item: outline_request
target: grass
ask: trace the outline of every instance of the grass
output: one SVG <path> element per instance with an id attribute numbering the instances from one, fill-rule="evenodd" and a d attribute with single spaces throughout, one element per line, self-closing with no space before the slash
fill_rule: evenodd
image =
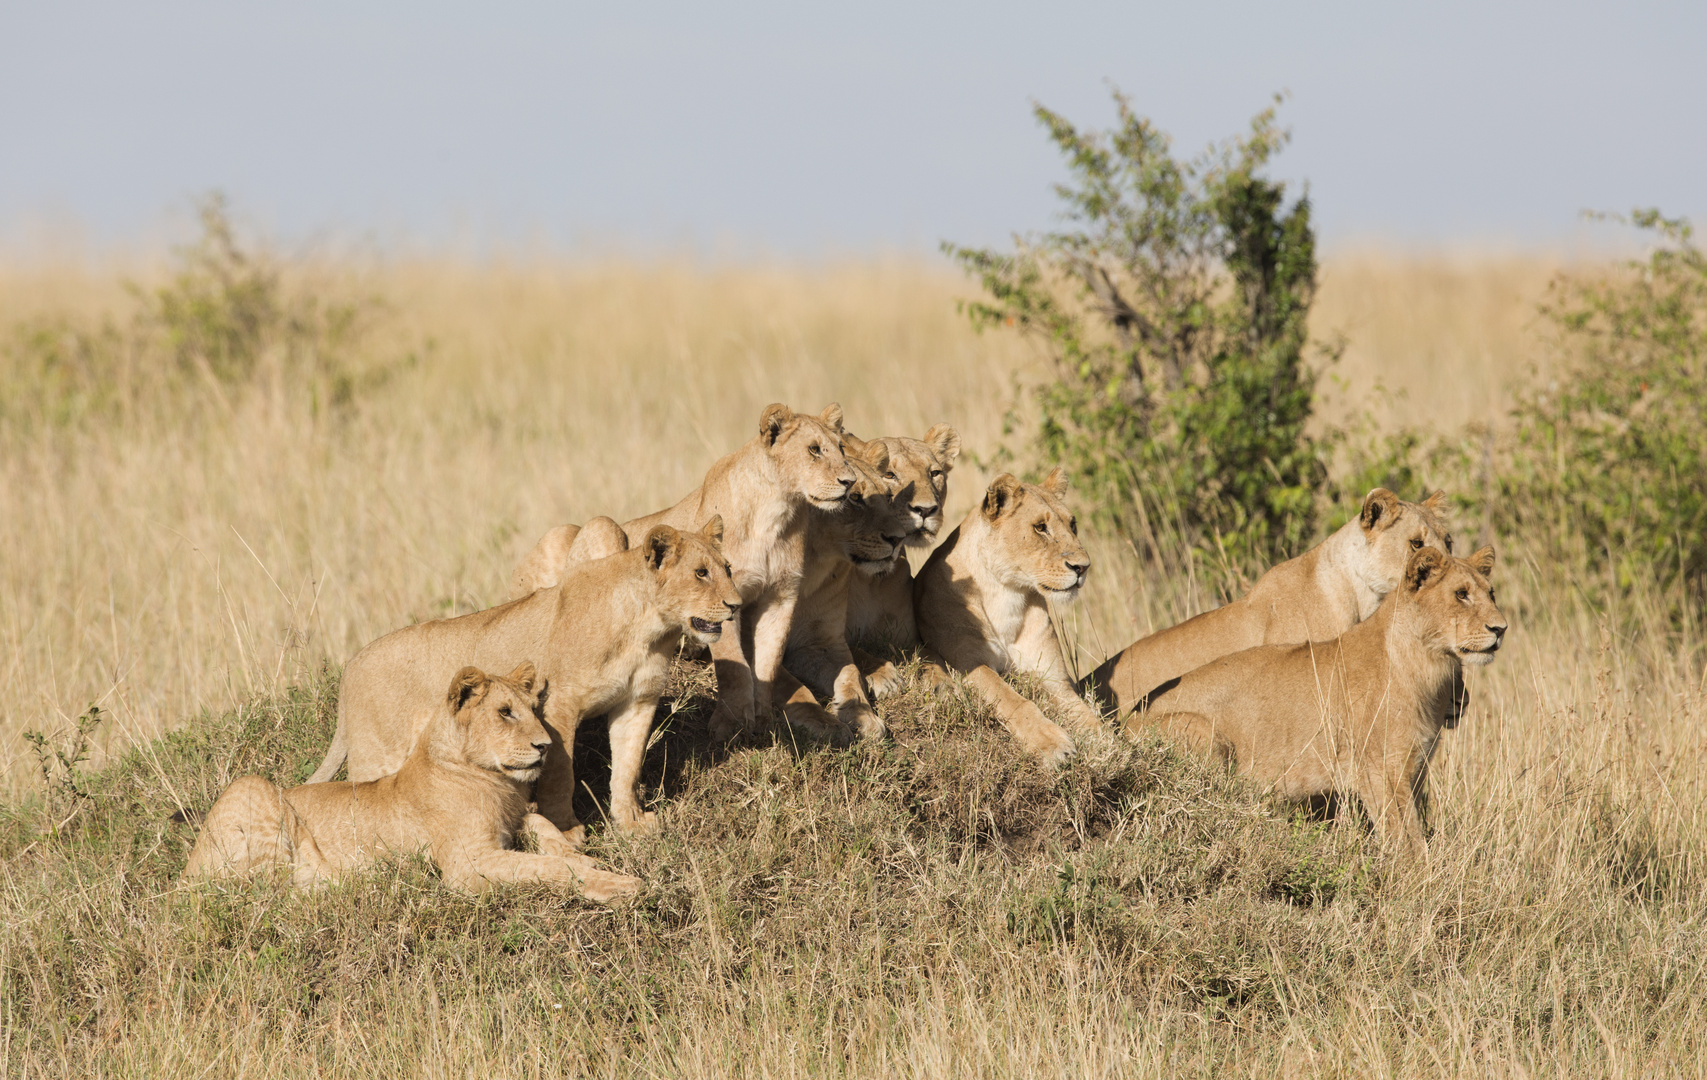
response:
<path id="1" fill-rule="evenodd" d="M 1471 674 L 1472 709 L 1434 760 L 1431 859 L 1411 866 L 1381 858 L 1351 816 L 1314 822 L 1159 744 L 1097 740 L 1062 774 L 1039 771 L 969 698 L 912 692 L 882 706 L 891 742 L 836 751 L 765 740 L 725 751 L 705 742 L 708 674 L 684 663 L 642 778 L 664 830 L 635 841 L 592 828 L 595 855 L 649 883 L 636 903 L 604 908 L 541 889 L 503 889 L 475 899 L 443 890 L 426 864 L 409 860 L 300 897 L 268 879 L 226 889 L 175 885 L 194 832 L 171 814 L 206 807 L 231 778 L 251 771 L 294 783 L 319 762 L 335 712 L 338 663 L 386 628 L 500 599 L 513 561 L 551 523 L 654 509 L 690 488 L 714 453 L 740 442 L 765 401 L 841 402 L 862 435 L 955 422 L 973 453 L 988 455 L 1030 356 L 1008 339 L 972 336 L 952 311 L 961 282 L 905 263 L 799 269 L 422 264 L 295 269 L 325 288 L 384 295 L 383 319 L 364 349 L 405 373 L 340 410 L 316 409 L 275 388 L 192 409 L 144 393 L 116 420 L 0 426 L 0 742 L 7 764 L 0 834 L 0 1075 L 68 1075 L 1381 1075 L 1644 1076 L 1699 1072 L 1707 930 L 1702 808 L 1707 784 L 1702 646 L 1638 589 L 1623 609 L 1599 612 L 1507 536 L 1496 575 L 1513 631 L 1498 664 Z M 1360 255 L 1326 267 L 1318 320 L 1353 335 L 1343 368 L 1355 395 L 1379 376 L 1423 415 L 1466 419 L 1528 362 L 1523 310 L 1548 274 L 1542 263 L 1413 263 Z M 1100 536 L 1090 594 L 1065 619 L 1080 665 L 1206 604 L 1221 583 L 1155 575 Z M 124 311 L 111 274 L 70 268 L 0 270 L 0 324 Z M 22 732 L 41 728 L 60 746 L 92 700 L 109 716 L 76 786 L 42 782 Z M 584 821 L 602 820 L 604 738 L 583 735 Z M 966 512 L 985 476 L 970 462 L 953 476 L 951 516 Z"/>

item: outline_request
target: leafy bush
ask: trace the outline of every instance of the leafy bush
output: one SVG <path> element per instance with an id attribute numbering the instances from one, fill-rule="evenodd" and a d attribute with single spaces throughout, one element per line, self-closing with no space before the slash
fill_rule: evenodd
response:
<path id="1" fill-rule="evenodd" d="M 1629 262 L 1620 273 L 1556 282 L 1543 312 L 1554 331 L 1557 373 L 1523 392 L 1514 413 L 1515 428 L 1491 479 L 1487 512 L 1502 533 L 1523 535 L 1551 549 L 1547 554 L 1585 568 L 1615 589 L 1628 590 L 1638 578 L 1655 577 L 1664 588 L 1681 585 L 1698 610 L 1707 589 L 1707 287 L 1707 256 L 1695 245 L 1689 223 L 1649 210 L 1633 214 L 1632 223 L 1654 235 L 1659 243 L 1646 259 Z"/>
<path id="2" fill-rule="evenodd" d="M 1057 186 L 1070 230 L 1017 239 L 1013 253 L 944 245 L 945 251 L 982 282 L 988 298 L 965 305 L 975 325 L 1015 327 L 1045 344 L 1056 376 L 1037 389 L 1036 448 L 1047 461 L 1067 465 L 1104 519 L 1154 547 L 1153 521 L 1177 524 L 1197 545 L 1219 544 L 1230 556 L 1286 557 L 1311 539 L 1328 479 L 1322 442 L 1308 432 L 1315 376 L 1305 362 L 1306 321 L 1317 278 L 1309 199 L 1286 202 L 1285 186 L 1261 173 L 1287 140 L 1271 108 L 1255 116 L 1249 133 L 1184 161 L 1171 155 L 1170 140 L 1116 91 L 1119 125 L 1107 133 L 1083 132 L 1041 105 L 1034 110 L 1066 160 L 1073 182 Z"/>

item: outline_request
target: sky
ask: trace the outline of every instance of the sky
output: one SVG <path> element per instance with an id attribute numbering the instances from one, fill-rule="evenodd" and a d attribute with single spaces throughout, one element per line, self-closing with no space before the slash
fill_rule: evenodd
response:
<path id="1" fill-rule="evenodd" d="M 998 245 L 1014 232 L 1051 227 L 1063 166 L 1030 112 L 1040 102 L 1088 128 L 1112 123 L 1111 87 L 1119 87 L 1187 153 L 1238 132 L 1279 91 L 1293 140 L 1272 171 L 1311 196 L 1324 246 L 1552 248 L 1593 241 L 1580 212 L 1650 206 L 1707 219 L 1707 3 L 1252 3 L 770 3 L 364 2 L 102 2 L 0 3 L 0 249 L 71 236 L 94 248 L 145 246 L 184 234 L 198 193 L 223 189 L 241 219 L 286 242 L 336 235 L 395 247 L 809 255 L 934 250 L 940 241 Z"/>

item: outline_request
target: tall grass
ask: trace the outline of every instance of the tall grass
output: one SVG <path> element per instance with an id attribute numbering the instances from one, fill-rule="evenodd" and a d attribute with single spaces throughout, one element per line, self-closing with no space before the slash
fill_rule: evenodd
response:
<path id="1" fill-rule="evenodd" d="M 1500 544 L 1499 589 L 1513 628 L 1497 664 L 1471 673 L 1472 708 L 1433 764 L 1431 859 L 1413 867 L 1383 860 L 1350 820 L 1311 824 L 1161 745 L 1096 740 L 1062 777 L 1035 770 L 969 698 L 910 695 L 882 706 L 894 743 L 835 752 L 778 745 L 719 751 L 704 742 L 705 673 L 679 669 L 676 714 L 648 756 L 644 780 L 665 825 L 659 837 L 628 842 L 595 830 L 596 854 L 650 882 L 639 903 L 607 910 L 535 889 L 459 898 L 412 862 L 306 897 L 265 882 L 222 890 L 173 888 L 192 833 L 167 819 L 248 770 L 293 783 L 317 762 L 335 712 L 336 664 L 385 629 L 501 599 L 512 561 L 551 523 L 657 509 L 690 488 L 713 457 L 745 439 L 765 402 L 842 403 L 856 433 L 918 432 L 945 418 L 986 455 L 1034 358 L 1004 335 L 974 336 L 952 307 L 969 287 L 949 273 L 902 262 L 793 268 L 428 262 L 287 267 L 286 287 L 384 299 L 363 356 L 400 374 L 334 410 L 266 381 L 195 404 L 139 386 L 123 414 L 0 420 L 0 737 L 9 788 L 0 823 L 0 1074 L 21 1076 L 207 1074 L 1176 1075 L 1656 1075 L 1694 1071 L 1707 1039 L 1702 1010 L 1707 699 L 1699 647 L 1640 586 L 1600 611 L 1523 543 L 1459 521 L 1460 538 Z M 1550 263 L 1406 261 L 1361 255 L 1325 263 L 1315 333 L 1344 329 L 1352 395 L 1379 379 L 1407 393 L 1409 419 L 1478 420 L 1531 359 L 1525 327 Z M 1093 537 L 1092 589 L 1064 618 L 1081 667 L 1239 585 L 1141 567 L 1120 537 Z M 0 323 L 131 324 L 111 267 L 0 270 Z M 92 701 L 111 714 L 81 794 L 41 783 L 23 731 L 67 732 Z M 966 512 L 985 478 L 970 461 L 953 475 L 951 517 Z M 587 820 L 597 821 L 602 739 L 589 731 Z M 130 268 L 147 290 L 167 273 Z"/>

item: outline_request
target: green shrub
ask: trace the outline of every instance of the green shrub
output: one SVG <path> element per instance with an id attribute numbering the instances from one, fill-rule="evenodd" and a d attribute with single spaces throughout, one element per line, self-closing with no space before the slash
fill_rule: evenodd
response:
<path id="1" fill-rule="evenodd" d="M 251 391 L 303 396 L 311 410 L 348 405 L 360 390 L 382 384 L 401 365 L 365 358 L 358 348 L 380 305 L 370 297 L 337 298 L 300 283 L 288 284 L 284 266 L 267 252 L 240 245 L 224 196 L 214 193 L 199 204 L 200 237 L 193 243 L 176 249 L 174 270 L 166 284 L 151 289 L 129 286 L 139 305 L 126 321 L 108 317 L 92 327 L 64 317 L 44 317 L 13 328 L 0 351 L 0 421 L 61 426 L 87 420 L 109 420 L 167 400 L 180 406 L 212 398 L 227 403 Z"/>
<path id="2" fill-rule="evenodd" d="M 1313 539 L 1321 497 L 1327 492 L 1326 446 L 1307 431 L 1316 376 L 1305 362 L 1307 313 L 1315 290 L 1316 262 L 1308 198 L 1286 201 L 1285 186 L 1261 173 L 1287 140 L 1271 108 L 1255 116 L 1249 133 L 1185 161 L 1172 156 L 1169 139 L 1116 92 L 1119 125 L 1111 132 L 1083 132 L 1041 105 L 1034 110 L 1066 160 L 1072 181 L 1058 186 L 1069 230 L 1017 239 L 1012 253 L 944 245 L 944 250 L 981 281 L 988 298 L 964 306 L 976 325 L 1013 327 L 1041 341 L 1054 362 L 1054 378 L 1036 389 L 1036 449 L 1046 462 L 1066 464 L 1104 521 L 1153 548 L 1156 523 L 1178 527 L 1191 544 L 1219 549 L 1234 559 L 1285 557 Z"/>
<path id="3" fill-rule="evenodd" d="M 1588 570 L 1590 582 L 1626 592 L 1640 579 L 1655 579 L 1665 590 L 1680 590 L 1698 612 L 1707 587 L 1707 258 L 1695 244 L 1689 223 L 1649 210 L 1633 214 L 1632 223 L 1659 241 L 1648 258 L 1627 263 L 1618 273 L 1557 281 L 1542 312 L 1553 331 L 1555 371 L 1520 394 L 1511 435 L 1494 465 L 1485 510 L 1500 532 L 1539 542 L 1548 556 Z"/>

